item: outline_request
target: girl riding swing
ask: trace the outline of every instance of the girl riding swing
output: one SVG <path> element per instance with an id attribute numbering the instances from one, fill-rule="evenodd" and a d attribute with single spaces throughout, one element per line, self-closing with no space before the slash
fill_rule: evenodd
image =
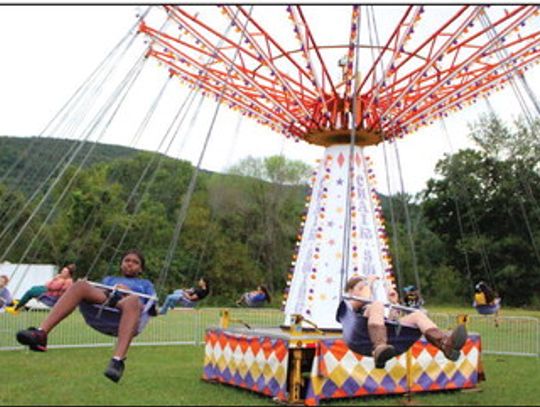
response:
<path id="1" fill-rule="evenodd" d="M 395 290 L 389 289 L 388 296 L 392 304 L 385 304 L 380 301 L 371 301 L 372 295 L 372 286 L 378 277 L 372 275 L 367 277 L 356 275 L 348 280 L 345 287 L 346 295 L 339 305 L 336 318 L 342 323 L 344 340 L 352 351 L 367 356 L 373 356 L 376 368 L 384 368 L 386 361 L 407 350 L 423 334 L 429 343 L 441 350 L 447 359 L 454 361 L 458 360 L 460 356 L 460 351 L 467 339 L 467 334 L 465 326 L 461 324 L 450 333 L 445 333 L 439 329 L 433 321 L 422 311 L 397 305 L 397 294 Z M 390 314 L 391 319 L 385 319 L 384 310 L 385 306 L 389 306 L 394 310 L 410 311 L 410 313 L 402 317 Z"/>
<path id="2" fill-rule="evenodd" d="M 88 324 L 103 333 L 118 337 L 114 355 L 104 373 L 106 377 L 115 382 L 119 381 L 124 371 L 126 355 L 132 340 L 144 327 L 150 316 L 158 315 L 155 308 L 156 300 L 154 286 L 150 281 L 139 277 L 145 266 L 145 260 L 143 254 L 137 250 L 133 249 L 124 253 L 121 259 L 120 270 L 123 276 L 107 276 L 102 280 L 102 284 L 97 284 L 84 280 L 80 280 L 75 283 L 62 295 L 49 314 L 37 329 L 33 327 L 18 332 L 16 338 L 19 343 L 29 346 L 30 350 L 42 352 L 47 351 L 47 339 L 50 332 L 79 306 Z M 103 310 L 108 310 L 107 314 L 101 315 Z"/>

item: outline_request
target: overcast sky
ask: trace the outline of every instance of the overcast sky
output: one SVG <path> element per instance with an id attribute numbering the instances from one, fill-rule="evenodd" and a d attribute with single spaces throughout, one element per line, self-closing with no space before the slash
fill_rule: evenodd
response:
<path id="1" fill-rule="evenodd" d="M 0 5 L 0 52 L 2 56 L 0 67 L 0 135 L 21 136 L 38 135 L 49 121 L 99 63 L 136 22 L 136 15 L 145 7 L 134 5 L 112 6 L 65 6 L 61 5 L 29 6 L 12 6 Z M 239 120 L 238 114 L 222 108 L 218 117 L 217 135 L 213 135 L 202 167 L 218 171 L 248 155 L 258 157 L 282 153 L 293 159 L 300 159 L 313 166 L 323 152 L 322 148 L 287 141 L 283 137 L 247 120 Z M 439 122 L 397 142 L 405 190 L 414 193 L 424 188 L 426 180 L 432 177 L 435 164 L 444 154 L 471 145 L 467 138 L 467 123 L 475 120 L 480 113 L 488 111 L 484 103 L 479 103 L 460 113 L 452 114 L 446 121 L 451 143 L 442 131 Z M 196 162 L 209 119 L 215 110 L 214 103 L 205 102 L 206 119 L 195 126 L 202 130 L 197 141 L 188 141 L 178 156 Z M 520 113 L 512 93 L 507 89 L 492 97 L 492 104 L 505 120 L 512 120 Z M 152 100 L 166 77 L 165 69 L 154 63 L 143 87 L 148 96 L 139 98 L 139 109 L 145 99 Z M 380 192 L 387 192 L 381 147 L 370 147 L 366 153 L 375 159 Z M 116 138 L 103 138 L 104 142 L 124 144 L 128 138 L 125 133 L 133 131 L 124 123 L 112 132 Z M 177 83 L 168 90 L 170 97 L 183 98 L 188 92 Z M 136 123 L 145 114 L 134 106 L 126 121 Z M 155 132 L 152 139 L 143 139 L 136 147 L 152 149 L 156 144 Z M 530 74 L 529 84 L 539 83 L 537 68 Z M 399 180 L 394 172 L 393 190 L 399 189 Z"/>

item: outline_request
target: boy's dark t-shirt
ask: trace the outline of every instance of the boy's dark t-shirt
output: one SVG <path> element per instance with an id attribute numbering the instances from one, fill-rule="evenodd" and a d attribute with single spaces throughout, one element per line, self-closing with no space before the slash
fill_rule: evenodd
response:
<path id="1" fill-rule="evenodd" d="M 193 290 L 193 294 L 196 294 L 198 298 L 198 300 L 202 300 L 204 298 L 208 295 L 208 289 L 205 289 L 198 287 Z"/>

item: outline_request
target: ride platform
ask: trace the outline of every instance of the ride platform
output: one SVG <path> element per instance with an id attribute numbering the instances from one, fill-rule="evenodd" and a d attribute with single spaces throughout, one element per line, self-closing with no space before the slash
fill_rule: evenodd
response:
<path id="1" fill-rule="evenodd" d="M 349 350 L 340 333 L 336 332 L 307 331 L 293 326 L 286 328 L 209 327 L 206 332 L 203 380 L 239 387 L 272 397 L 276 402 L 317 406 L 323 400 L 361 397 L 365 396 L 399 394 L 475 388 L 484 377 L 481 359 L 481 340 L 479 334 L 470 333 L 458 361 L 452 362 L 446 359 L 441 351 L 430 344 L 422 337 L 406 352 L 388 361 L 384 369 L 376 369 L 372 357 L 364 357 Z"/>

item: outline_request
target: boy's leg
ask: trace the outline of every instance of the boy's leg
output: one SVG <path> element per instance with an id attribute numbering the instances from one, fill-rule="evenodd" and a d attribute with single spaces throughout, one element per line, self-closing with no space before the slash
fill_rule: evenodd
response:
<path id="1" fill-rule="evenodd" d="M 249 294 L 247 293 L 243 293 L 245 294 L 242 294 L 238 301 L 236 302 L 239 306 L 240 305 L 244 304 L 249 305 L 249 300 L 248 302 Z"/>
<path id="2" fill-rule="evenodd" d="M 167 310 L 172 309 L 173 309 L 177 302 L 180 297 L 176 294 L 173 294 L 169 295 L 166 302 L 167 304 Z"/>
<path id="3" fill-rule="evenodd" d="M 401 318 L 399 322 L 403 323 L 416 326 L 423 333 L 432 328 L 436 328 L 435 324 L 426 314 L 421 311 L 415 311 Z"/>
<path id="4" fill-rule="evenodd" d="M 166 297 L 166 298 L 163 305 L 160 310 L 160 314 L 162 315 L 166 314 L 168 310 L 174 308 L 174 307 L 177 302 L 179 298 L 176 294 L 171 294 Z"/>
<path id="5" fill-rule="evenodd" d="M 83 301 L 96 304 L 102 304 L 108 299 L 107 294 L 101 289 L 95 287 L 85 281 L 77 281 L 61 296 L 45 320 L 41 323 L 40 328 L 41 329 L 48 333 L 61 321 L 74 311 L 75 308 Z"/>
<path id="6" fill-rule="evenodd" d="M 240 296 L 240 297 L 236 302 L 237 305 L 242 305 L 240 304 L 246 303 L 246 299 L 247 293 L 245 293 Z"/>
<path id="7" fill-rule="evenodd" d="M 461 349 L 464 345 L 467 338 L 467 332 L 464 325 L 460 325 L 450 333 L 446 333 L 440 330 L 432 320 L 427 315 L 420 311 L 416 311 L 400 319 L 401 322 L 417 326 L 419 330 L 423 333 L 427 341 L 443 351 L 444 355 L 450 360 L 455 361 L 459 358 Z"/>
<path id="8" fill-rule="evenodd" d="M 375 325 L 384 325 L 384 307 L 382 303 L 378 301 L 376 301 L 366 306 L 364 316 L 368 318 L 368 324 Z"/>

